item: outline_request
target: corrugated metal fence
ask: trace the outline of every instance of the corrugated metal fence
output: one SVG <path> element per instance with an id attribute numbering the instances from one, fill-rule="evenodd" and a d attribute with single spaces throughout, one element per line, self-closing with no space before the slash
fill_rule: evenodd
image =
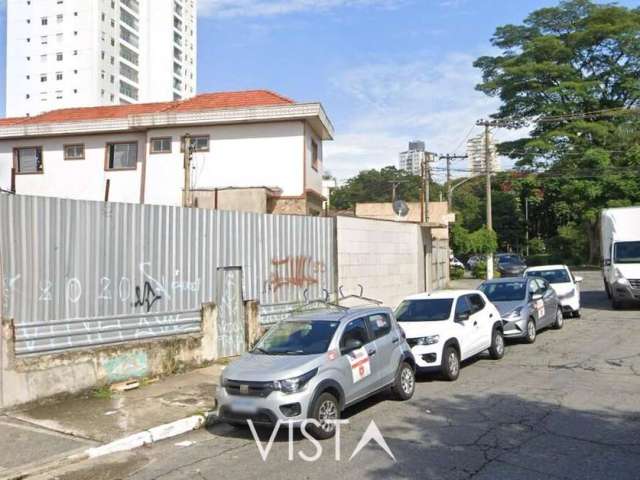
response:
<path id="1" fill-rule="evenodd" d="M 290 216 L 277 216 L 168 207 L 80 201 L 52 198 L 0 195 L 0 257 L 2 276 L 2 315 L 16 320 L 16 352 L 20 355 L 37 354 L 96 345 L 200 331 L 200 304 L 216 300 L 219 268 L 241 267 L 244 299 L 255 299 L 272 310 L 302 300 L 306 289 L 310 298 L 321 298 L 324 290 L 334 291 L 334 270 L 333 223 L 330 219 Z"/>

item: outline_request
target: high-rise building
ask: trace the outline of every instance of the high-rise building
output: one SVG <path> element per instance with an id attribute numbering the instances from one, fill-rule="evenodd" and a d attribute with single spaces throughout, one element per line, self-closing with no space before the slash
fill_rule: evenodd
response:
<path id="1" fill-rule="evenodd" d="M 422 173 L 422 164 L 428 154 L 425 150 L 425 143 L 422 141 L 414 141 L 409 143 L 409 147 L 407 151 L 400 153 L 399 162 L 399 168 L 411 174 L 420 176 Z"/>
<path id="2" fill-rule="evenodd" d="M 483 133 L 467 141 L 467 154 L 469 161 L 469 166 L 472 174 L 480 174 L 486 172 L 486 163 L 485 134 Z M 489 137 L 490 171 L 495 172 L 500 171 L 500 165 L 494 138 L 490 132 Z"/>
<path id="3" fill-rule="evenodd" d="M 197 0 L 7 0 L 6 116 L 35 115 L 45 111 L 63 108 L 166 101 L 192 97 L 196 92 L 196 32 Z"/>

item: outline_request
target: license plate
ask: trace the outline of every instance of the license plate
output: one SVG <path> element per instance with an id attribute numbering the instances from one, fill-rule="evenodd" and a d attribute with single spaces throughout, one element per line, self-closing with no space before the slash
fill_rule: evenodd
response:
<path id="1" fill-rule="evenodd" d="M 248 413 L 250 414 L 257 413 L 257 406 L 253 400 L 245 399 L 235 399 L 231 404 L 231 410 L 240 413 Z"/>

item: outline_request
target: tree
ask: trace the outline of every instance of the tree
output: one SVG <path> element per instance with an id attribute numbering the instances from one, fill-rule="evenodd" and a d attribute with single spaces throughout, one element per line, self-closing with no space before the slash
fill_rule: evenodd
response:
<path id="1" fill-rule="evenodd" d="M 410 174 L 406 171 L 390 166 L 377 170 L 373 169 L 361 171 L 358 175 L 347 180 L 344 185 L 332 191 L 331 198 L 331 203 L 334 208 L 341 210 L 353 208 L 356 203 L 371 202 L 392 202 L 393 182 L 400 182 L 397 188 L 397 197 L 406 201 L 414 202 L 420 200 L 421 177 Z M 430 200 L 435 201 L 443 190 L 441 185 L 431 182 Z"/>
<path id="2" fill-rule="evenodd" d="M 492 44 L 502 50 L 501 55 L 480 57 L 474 64 L 483 71 L 483 82 L 476 88 L 491 96 L 498 96 L 503 103 L 493 118 L 504 119 L 533 119 L 534 126 L 527 137 L 500 145 L 501 152 L 516 158 L 518 166 L 526 170 L 544 169 L 545 174 L 534 181 L 544 192 L 544 200 L 540 202 L 550 234 L 555 234 L 561 226 L 572 225 L 582 230 L 588 240 L 589 263 L 594 263 L 599 253 L 597 229 L 600 212 L 604 207 L 640 203 L 640 119 L 636 110 L 640 105 L 640 8 L 631 9 L 613 4 L 597 4 L 590 0 L 562 1 L 558 6 L 533 11 L 521 25 L 508 25 L 497 28 Z"/>

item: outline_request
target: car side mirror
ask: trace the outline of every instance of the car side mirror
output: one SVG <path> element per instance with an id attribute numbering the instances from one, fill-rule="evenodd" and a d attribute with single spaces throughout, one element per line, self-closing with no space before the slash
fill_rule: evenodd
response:
<path id="1" fill-rule="evenodd" d="M 457 322 L 463 322 L 469 320 L 470 316 L 470 313 L 468 312 L 462 312 L 464 313 L 460 313 L 456 314 L 454 320 Z"/>
<path id="2" fill-rule="evenodd" d="M 543 297 L 544 296 L 540 293 L 536 293 L 532 295 L 532 300 L 537 301 L 537 300 L 541 300 Z"/>
<path id="3" fill-rule="evenodd" d="M 347 354 L 359 349 L 363 346 L 363 344 L 360 340 L 356 339 L 349 339 L 342 348 L 341 351 L 342 354 Z"/>
<path id="4" fill-rule="evenodd" d="M 584 279 L 582 278 L 584 277 L 575 277 L 575 283 L 582 283 Z"/>
<path id="5" fill-rule="evenodd" d="M 612 264 L 611 259 L 605 259 L 604 262 L 604 266 L 611 266 Z"/>

